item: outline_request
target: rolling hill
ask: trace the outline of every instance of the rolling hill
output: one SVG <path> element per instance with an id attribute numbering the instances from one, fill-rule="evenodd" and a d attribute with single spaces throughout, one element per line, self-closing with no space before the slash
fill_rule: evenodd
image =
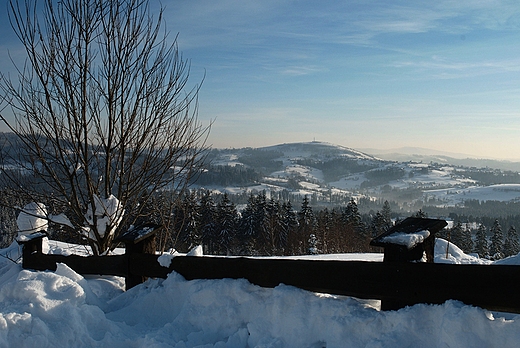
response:
<path id="1" fill-rule="evenodd" d="M 467 199 L 507 201 L 520 201 L 520 174 L 516 171 L 450 164 L 445 161 L 395 161 L 382 159 L 351 148 L 323 142 L 309 142 L 281 144 L 262 148 L 222 149 L 213 150 L 209 156 L 209 162 L 205 172 L 201 174 L 196 186 L 233 194 L 265 191 L 269 194 L 281 197 L 302 196 L 307 195 L 313 197 L 315 203 L 322 204 L 346 202 L 352 197 L 366 197 L 372 199 L 390 199 L 405 204 L 420 200 L 434 205 L 445 206 L 460 204 Z"/>

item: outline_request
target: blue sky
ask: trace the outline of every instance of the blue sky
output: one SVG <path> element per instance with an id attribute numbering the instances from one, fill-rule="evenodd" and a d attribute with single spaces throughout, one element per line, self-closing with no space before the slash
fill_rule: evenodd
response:
<path id="1" fill-rule="evenodd" d="M 194 86 L 206 75 L 199 97 L 199 117 L 205 123 L 214 120 L 209 142 L 215 147 L 257 147 L 290 142 L 320 140 L 355 148 L 395 148 L 405 146 L 423 147 L 468 154 L 478 157 L 520 159 L 520 2 L 495 0 L 419 1 L 380 1 L 198 0 L 164 0 L 166 28 L 174 34 L 179 33 L 179 47 L 185 58 L 191 60 L 191 81 Z M 9 27 L 4 14 L 0 14 L 0 24 L 4 35 L 0 60 L 1 69 L 7 63 L 5 47 L 16 53 L 16 43 L 8 34 Z"/>

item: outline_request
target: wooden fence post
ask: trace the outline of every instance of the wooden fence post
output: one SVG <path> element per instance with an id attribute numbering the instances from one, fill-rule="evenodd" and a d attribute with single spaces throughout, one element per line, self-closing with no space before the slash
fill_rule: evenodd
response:
<path id="1" fill-rule="evenodd" d="M 39 261 L 35 260 L 35 256 L 43 254 L 43 238 L 47 236 L 47 234 L 42 232 L 38 232 L 31 235 L 24 235 L 16 239 L 17 243 L 22 246 L 22 267 L 25 269 L 39 269 L 38 266 Z"/>
<path id="2" fill-rule="evenodd" d="M 116 239 L 115 242 L 121 242 L 125 244 L 125 255 L 127 256 L 128 264 L 127 274 L 125 277 L 125 286 L 127 290 L 144 282 L 148 277 L 138 274 L 132 273 L 131 261 L 137 254 L 155 254 L 156 250 L 155 249 L 156 244 L 155 241 L 155 235 L 160 228 L 163 228 L 159 225 L 153 224 L 142 224 L 144 225 L 137 226 L 131 229 Z"/>
<path id="3" fill-rule="evenodd" d="M 417 262 L 426 256 L 426 263 L 434 263 L 434 255 L 435 235 L 447 225 L 446 220 L 410 217 L 392 227 L 382 234 L 373 239 L 369 245 L 384 247 L 384 257 L 383 262 L 396 262 L 400 263 L 413 262 Z M 400 300 L 382 299 L 381 304 L 381 310 L 396 310 L 404 307 L 410 303 Z M 422 241 L 419 240 L 422 236 Z"/>

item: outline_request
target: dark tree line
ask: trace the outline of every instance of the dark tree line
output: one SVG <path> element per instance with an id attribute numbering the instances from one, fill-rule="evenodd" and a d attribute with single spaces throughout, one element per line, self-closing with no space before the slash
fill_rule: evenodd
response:
<path id="1" fill-rule="evenodd" d="M 301 159 L 295 160 L 295 163 L 300 165 L 313 167 L 322 170 L 325 181 L 336 181 L 347 174 L 362 173 L 378 167 L 378 165 L 374 163 L 358 161 L 357 159 L 341 158 L 331 158 L 324 160 L 318 160 L 313 158 Z"/>
<path id="2" fill-rule="evenodd" d="M 519 237 L 515 227 L 511 225 L 505 234 L 498 219 L 495 219 L 491 226 L 488 228 L 481 222 L 474 231 L 468 223 L 464 224 L 459 221 L 454 224 L 452 228 L 448 230 L 444 230 L 440 236 L 449 240 L 460 248 L 466 253 L 477 253 L 479 257 L 494 260 L 499 260 L 503 258 L 515 255 L 520 253 L 520 248 Z"/>
<path id="3" fill-rule="evenodd" d="M 319 254 L 380 251 L 369 247 L 370 239 L 382 233 L 399 221 L 393 215 L 391 207 L 388 201 L 383 202 L 381 210 L 364 214 L 360 213 L 357 202 L 352 198 L 345 207 L 314 209 L 311 205 L 311 199 L 306 196 L 296 208 L 291 202 L 267 197 L 265 192 L 256 195 L 250 194 L 244 208 L 239 210 L 227 195 L 218 195 L 214 197 L 207 191 L 202 190 L 186 194 L 180 206 L 175 210 L 176 224 L 174 229 L 177 236 L 174 247 L 179 250 L 187 250 L 196 245 L 203 244 L 207 254 L 225 255 L 286 255 Z M 468 223 L 455 222 L 452 228 L 440 232 L 439 237 L 448 239 L 459 247 L 466 253 L 476 253 L 481 257 L 495 260 L 518 254 L 520 250 L 518 234 L 512 224 L 505 234 L 497 218 L 488 229 L 481 222 L 476 229 Z M 428 217 L 424 211 L 420 210 L 413 215 L 419 217 Z"/>
<path id="4" fill-rule="evenodd" d="M 220 185 L 224 186 L 233 185 L 246 185 L 261 179 L 261 175 L 252 168 L 249 168 L 242 165 L 232 166 L 217 166 L 209 166 L 195 178 L 193 178 L 196 183 L 200 185 Z"/>
<path id="5" fill-rule="evenodd" d="M 227 194 L 215 194 L 207 190 L 185 191 L 180 201 L 167 191 L 160 191 L 153 196 L 154 200 L 146 219 L 140 222 L 154 222 L 164 226 L 157 239 L 157 249 L 165 251 L 171 248 L 185 252 L 198 245 L 203 245 L 205 254 L 220 255 L 293 255 L 380 251 L 369 246 L 370 239 L 384 232 L 401 219 L 392 210 L 393 206 L 387 201 L 379 202 L 381 210 L 360 213 L 360 205 L 367 204 L 362 199 L 358 202 L 352 199 L 343 207 L 312 208 L 312 197 L 305 197 L 295 205 L 284 197 L 274 195 L 269 199 L 265 192 L 248 195 L 243 204 L 235 204 Z M 482 222 L 475 226 L 460 219 L 454 223 L 452 228 L 441 231 L 437 236 L 447 239 L 458 246 L 466 253 L 476 253 L 481 257 L 495 260 L 518 254 L 520 250 L 519 237 L 513 224 L 505 232 L 498 219 L 485 219 L 489 226 Z M 5 189 L 0 192 L 0 242 L 2 247 L 9 245 L 16 234 L 16 211 L 13 207 L 25 205 L 27 199 L 14 196 Z M 51 224 L 49 232 L 52 239 L 81 244 L 77 234 L 70 234 Z M 429 217 L 425 211 L 420 210 L 413 215 L 419 217 Z"/>
<path id="6" fill-rule="evenodd" d="M 160 249 L 166 250 L 172 247 L 180 251 L 186 251 L 197 245 L 203 244 L 205 254 L 224 255 L 297 255 L 313 253 L 332 253 L 373 251 L 368 245 L 372 233 L 364 222 L 355 201 L 351 200 L 346 207 L 314 211 L 308 197 L 304 197 L 299 207 L 293 207 L 291 201 L 282 201 L 275 198 L 268 198 L 265 193 L 250 194 L 247 203 L 240 211 L 227 195 L 212 195 L 208 190 L 186 192 L 180 203 L 171 209 L 172 220 L 167 224 L 168 228 L 160 238 L 161 244 Z"/>

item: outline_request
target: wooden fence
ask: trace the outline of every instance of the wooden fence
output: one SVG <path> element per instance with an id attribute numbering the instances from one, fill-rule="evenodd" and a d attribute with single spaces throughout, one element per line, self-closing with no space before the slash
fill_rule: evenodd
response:
<path id="1" fill-rule="evenodd" d="M 139 252 L 139 248 L 127 248 L 127 253 L 123 255 L 85 257 L 72 255 L 68 256 L 42 254 L 40 237 L 24 244 L 23 267 L 36 270 L 56 270 L 56 263 L 64 263 L 80 274 L 95 274 L 125 276 L 127 289 L 140 283 L 148 277 L 165 278 L 173 271 L 178 272 L 188 280 L 201 279 L 244 278 L 254 284 L 264 287 L 274 287 L 282 283 L 315 292 L 352 296 L 365 299 L 381 299 L 383 310 L 392 310 L 419 303 L 439 304 L 451 299 L 492 310 L 520 313 L 520 266 L 504 265 L 461 265 L 426 263 L 394 262 L 328 261 L 261 258 L 193 256 L 179 256 L 172 259 L 169 267 L 164 267 L 159 264 L 157 255 Z"/>

